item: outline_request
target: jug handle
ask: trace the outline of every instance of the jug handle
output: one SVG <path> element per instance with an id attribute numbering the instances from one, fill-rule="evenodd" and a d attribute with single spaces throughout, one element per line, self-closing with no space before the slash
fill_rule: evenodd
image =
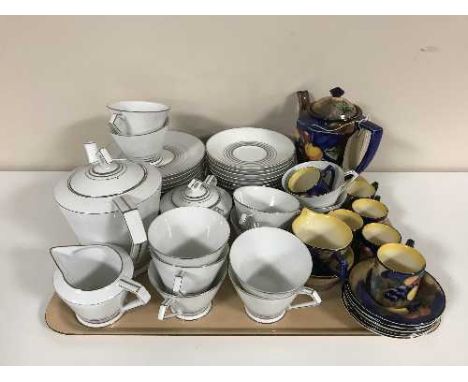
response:
<path id="1" fill-rule="evenodd" d="M 298 295 L 305 295 L 309 297 L 310 301 L 293 305 L 289 306 L 288 310 L 302 308 L 310 307 L 314 307 L 320 305 L 322 300 L 321 299 L 318 293 L 318 292 L 311 288 L 307 287 L 303 287 L 299 290 Z"/>
<path id="2" fill-rule="evenodd" d="M 298 100 L 299 106 L 299 110 L 301 113 L 304 112 L 308 112 L 310 103 L 310 96 L 308 91 L 306 90 L 300 90 L 302 91 L 297 91 L 296 93 Z"/>
<path id="3" fill-rule="evenodd" d="M 356 166 L 355 170 L 358 174 L 365 170 L 370 163 L 374 157 L 380 144 L 383 134 L 383 129 L 379 126 L 373 123 L 366 119 L 356 122 L 358 129 L 363 129 L 367 130 L 370 134 L 370 139 L 366 148 L 366 151 L 360 163 Z"/>
<path id="4" fill-rule="evenodd" d="M 138 307 L 145 305 L 150 301 L 151 297 L 150 293 L 147 290 L 143 285 L 135 281 L 125 277 L 119 279 L 118 285 L 123 289 L 135 295 L 137 299 L 134 299 L 126 304 L 122 307 L 122 311 L 125 312 Z"/>
<path id="5" fill-rule="evenodd" d="M 118 196 L 113 199 L 114 204 L 116 205 L 120 213 L 122 214 L 131 238 L 131 245 L 130 256 L 134 264 L 137 264 L 147 249 L 147 237 L 141 216 L 136 206 L 127 196 Z"/>

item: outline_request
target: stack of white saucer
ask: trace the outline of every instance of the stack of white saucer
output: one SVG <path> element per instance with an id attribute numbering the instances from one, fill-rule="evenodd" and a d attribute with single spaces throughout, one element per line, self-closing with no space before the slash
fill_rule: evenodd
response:
<path id="1" fill-rule="evenodd" d="M 292 141 L 284 135 L 277 132 L 265 129 L 250 127 L 241 127 L 222 131 L 212 136 L 207 142 L 207 159 L 210 172 L 216 176 L 221 187 L 232 190 L 242 186 L 255 185 L 262 185 L 279 188 L 283 174 L 296 163 L 295 147 Z"/>

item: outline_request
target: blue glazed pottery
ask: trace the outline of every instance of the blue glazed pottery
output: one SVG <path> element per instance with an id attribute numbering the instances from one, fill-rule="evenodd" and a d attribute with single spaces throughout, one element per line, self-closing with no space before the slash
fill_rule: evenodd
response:
<path id="1" fill-rule="evenodd" d="M 347 170 L 352 169 L 359 173 L 369 165 L 376 153 L 383 135 L 383 128 L 369 121 L 363 114 L 361 109 L 343 97 L 344 91 L 340 88 L 335 88 L 330 91 L 331 96 L 322 98 L 311 103 L 308 91 L 297 91 L 300 107 L 300 113 L 297 122 L 297 132 L 296 145 L 299 161 L 324 160 L 335 163 Z"/>
<path id="2" fill-rule="evenodd" d="M 355 265 L 350 272 L 348 282 L 344 285 L 343 290 L 347 292 L 347 297 L 352 299 L 355 305 L 359 307 L 364 314 L 387 325 L 392 325 L 396 327 L 415 328 L 421 328 L 427 326 L 431 326 L 435 321 L 439 320 L 445 308 L 446 302 L 445 294 L 442 288 L 435 278 L 428 272 L 424 273 L 420 282 L 418 291 L 411 303 L 403 308 L 396 308 L 386 307 L 376 302 L 369 292 L 368 283 L 372 269 L 374 265 L 374 259 L 362 261 Z"/>

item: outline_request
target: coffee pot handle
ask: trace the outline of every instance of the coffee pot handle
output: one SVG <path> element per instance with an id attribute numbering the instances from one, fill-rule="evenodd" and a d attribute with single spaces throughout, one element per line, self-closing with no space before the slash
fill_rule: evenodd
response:
<path id="1" fill-rule="evenodd" d="M 130 256 L 135 266 L 139 262 L 141 258 L 145 253 L 147 249 L 147 237 L 144 225 L 140 214 L 136 206 L 127 196 L 118 196 L 113 199 L 113 201 L 122 215 L 124 219 L 131 238 L 131 245 Z"/>
<path id="2" fill-rule="evenodd" d="M 362 159 L 355 169 L 356 173 L 360 173 L 365 170 L 370 163 L 374 157 L 380 144 L 383 134 L 383 128 L 373 123 L 366 119 L 363 120 L 358 122 L 357 121 L 356 125 L 358 129 L 363 130 L 361 129 L 367 130 L 368 134 L 370 134 L 370 138 L 367 145 L 365 153 L 362 158 Z"/>
<path id="3" fill-rule="evenodd" d="M 298 295 L 305 295 L 309 297 L 310 301 L 302 303 L 291 305 L 289 306 L 288 310 L 302 308 L 310 307 L 314 307 L 320 305 L 322 300 L 321 299 L 318 293 L 318 292 L 311 288 L 307 287 L 303 287 L 299 290 Z"/>
<path id="4" fill-rule="evenodd" d="M 122 311 L 125 312 L 132 309 L 145 305 L 150 301 L 151 297 L 150 293 L 147 290 L 143 285 L 135 281 L 125 277 L 119 279 L 118 283 L 121 288 L 131 293 L 137 297 L 123 306 Z"/>

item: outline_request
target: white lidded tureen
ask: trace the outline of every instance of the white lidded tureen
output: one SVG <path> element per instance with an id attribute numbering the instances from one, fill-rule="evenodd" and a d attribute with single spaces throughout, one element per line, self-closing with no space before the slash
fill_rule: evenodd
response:
<path id="1" fill-rule="evenodd" d="M 156 168 L 142 163 L 137 163 L 122 159 L 116 160 L 112 159 L 106 149 L 99 149 L 94 141 L 84 144 L 88 159 L 89 165 L 79 167 L 61 179 L 55 187 L 55 199 L 61 210 L 81 244 L 110 243 L 122 246 L 128 250 L 138 273 L 140 268 L 145 266 L 149 259 L 146 230 L 151 222 L 158 215 L 162 180 L 160 173 Z"/>
<path id="2" fill-rule="evenodd" d="M 175 188 L 166 193 L 161 200 L 161 213 L 165 212 L 175 208 L 192 206 L 209 208 L 219 213 L 227 218 L 232 207 L 232 199 L 228 192 L 221 188 L 216 186 L 217 181 L 213 175 L 209 175 L 204 181 L 193 179 L 189 184 Z"/>

